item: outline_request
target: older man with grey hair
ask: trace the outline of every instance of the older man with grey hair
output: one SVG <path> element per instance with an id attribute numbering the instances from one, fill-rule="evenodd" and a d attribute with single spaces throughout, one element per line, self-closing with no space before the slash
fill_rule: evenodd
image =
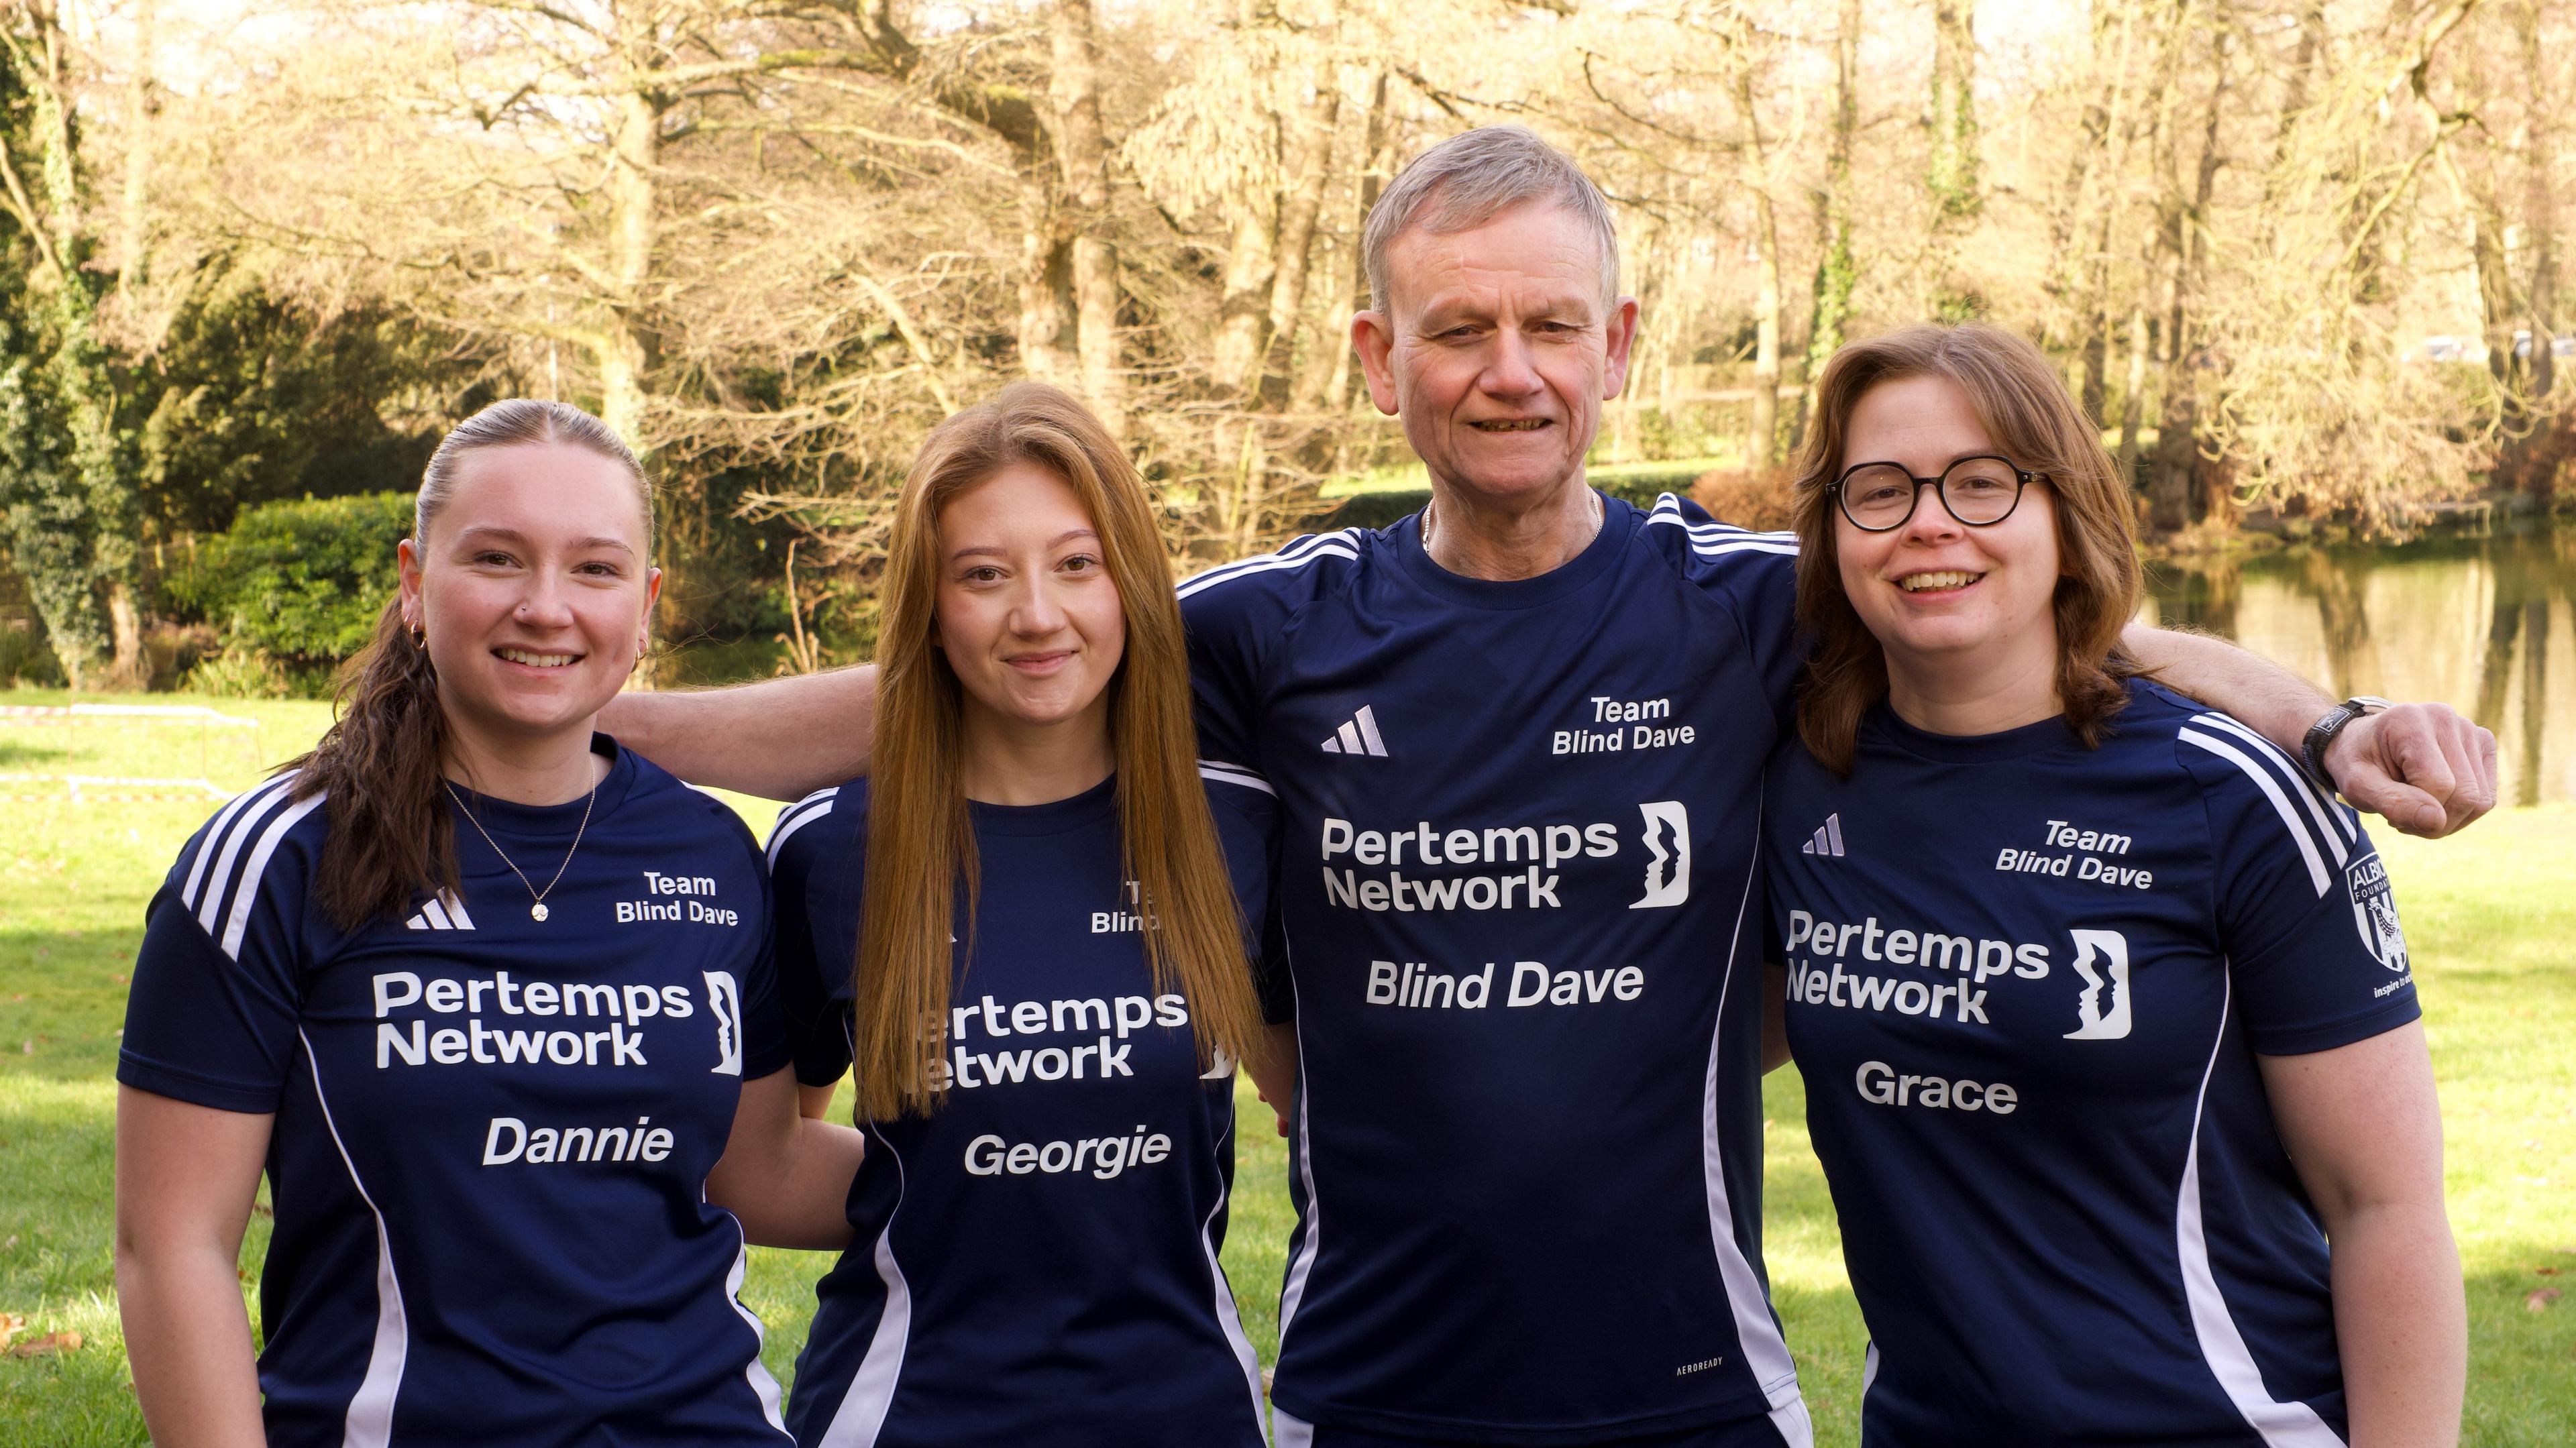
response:
<path id="1" fill-rule="evenodd" d="M 1644 510 L 1587 487 L 1584 459 L 1630 360 L 1638 304 L 1620 293 L 1612 214 L 1580 167 L 1526 130 L 1496 126 L 1453 137 L 1419 156 L 1378 201 L 1364 240 L 1373 304 L 1351 324 L 1375 405 L 1399 418 L 1431 477 L 1431 505 L 1388 529 L 1314 535 L 1183 584 L 1209 787 L 1273 795 L 1281 830 L 1270 953 L 1296 988 L 1276 1061 L 1247 1063 L 1287 1114 L 1298 1219 L 1282 1291 L 1274 1427 L 1283 1448 L 1475 1443 L 1700 1448 L 1809 1443 L 1808 1418 L 1760 1269 L 1761 1065 L 1758 833 L 1765 759 L 1789 733 L 1798 668 L 1790 540 L 1724 526 L 1670 495 Z M 628 697 L 607 726 L 687 776 L 785 797 L 863 770 L 871 681 L 856 671 L 696 696 Z M 2334 758 L 2349 794 L 2422 811 L 2413 826 L 2437 834 L 2491 803 L 2455 715 L 2409 709 L 2347 729 Z M 2302 683 L 2223 644 L 2137 629 L 2130 645 L 2171 679 L 2291 744 L 2328 702 Z M 1118 1425 L 1068 1425 L 1065 1443 L 1116 1442 Z M 2402 756 L 2430 796 L 2390 780 Z"/>

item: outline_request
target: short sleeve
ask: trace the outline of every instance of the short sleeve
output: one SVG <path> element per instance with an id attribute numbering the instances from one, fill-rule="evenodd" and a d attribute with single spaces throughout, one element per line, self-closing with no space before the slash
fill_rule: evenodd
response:
<path id="1" fill-rule="evenodd" d="M 1730 569 L 1728 591 L 1744 630 L 1744 641 L 1784 733 L 1789 732 L 1795 717 L 1796 690 L 1807 651 L 1797 623 L 1795 558 L 1781 553 L 1747 550 Z"/>
<path id="2" fill-rule="evenodd" d="M 1267 639 L 1277 631 L 1279 603 L 1261 588 L 1212 586 L 1222 580 L 1202 579 L 1183 583 L 1180 592 L 1190 662 L 1199 751 L 1203 772 L 1211 768 L 1233 772 L 1251 783 L 1262 780 L 1264 772 L 1256 745 L 1262 700 L 1261 673 Z"/>
<path id="3" fill-rule="evenodd" d="M 275 1112 L 297 1057 L 308 944 L 302 921 L 312 852 L 290 836 L 321 799 L 292 800 L 282 783 L 263 786 L 216 816 L 187 846 L 148 908 L 144 939 L 136 958 L 116 1076 L 124 1086 L 215 1109 L 260 1114 Z"/>
<path id="4" fill-rule="evenodd" d="M 2179 751 L 2202 783 L 2214 847 L 2216 926 L 2249 1042 L 2262 1054 L 2289 1055 L 2328 1050 L 2394 1029 L 2421 1015 L 2387 866 L 2353 811 L 2316 790 L 2280 751 L 2231 720 L 2205 714 L 2180 731 Z"/>
<path id="5" fill-rule="evenodd" d="M 775 923 L 776 965 L 784 1040 L 801 1085 L 824 1086 L 836 1083 L 853 1063 L 847 1017 L 833 983 L 848 975 L 855 955 L 855 915 L 845 907 L 854 898 L 843 882 L 857 878 L 855 802 L 843 799 L 855 787 L 843 786 L 810 795 L 783 810 L 771 836 L 768 854 Z"/>
<path id="6" fill-rule="evenodd" d="M 1687 538 L 1691 566 L 1704 585 L 1723 598 L 1739 623 L 1745 647 L 1784 733 L 1794 719 L 1795 695 L 1807 650 L 1797 619 L 1797 540 L 1793 533 L 1753 531 L 1713 519 L 1694 502 L 1669 495 L 1657 502 L 1655 517 L 1677 517 Z"/>
<path id="7" fill-rule="evenodd" d="M 1285 956 L 1285 932 L 1279 918 L 1277 880 L 1281 850 L 1281 830 L 1277 801 L 1267 785 L 1229 778 L 1215 770 L 1203 770 L 1211 805 L 1247 933 L 1247 946 L 1266 1024 L 1283 1024 L 1295 1018 L 1294 993 Z"/>

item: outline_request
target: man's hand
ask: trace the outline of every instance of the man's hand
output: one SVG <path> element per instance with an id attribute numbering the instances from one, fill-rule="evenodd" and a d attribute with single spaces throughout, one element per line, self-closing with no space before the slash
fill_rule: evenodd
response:
<path id="1" fill-rule="evenodd" d="M 2343 727 L 2326 750 L 2325 763 L 2341 794 L 2358 809 L 2378 813 L 2400 832 L 2433 839 L 2453 833 L 2487 813 L 2496 803 L 2497 745 L 2492 733 L 2443 704 L 2401 704 L 2381 713 L 2360 718 Z"/>

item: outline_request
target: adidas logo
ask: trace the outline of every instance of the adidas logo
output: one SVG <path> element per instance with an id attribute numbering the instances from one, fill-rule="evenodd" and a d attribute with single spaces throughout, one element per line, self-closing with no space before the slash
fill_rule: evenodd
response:
<path id="1" fill-rule="evenodd" d="M 1824 825 L 1817 828 L 1811 839 L 1801 846 L 1801 854 L 1817 856 L 1842 857 L 1846 855 L 1838 812 L 1830 815 Z"/>
<path id="2" fill-rule="evenodd" d="M 425 903 L 420 911 L 405 921 L 407 928 L 415 930 L 472 930 L 476 928 L 459 898 L 443 892 Z"/>
<path id="3" fill-rule="evenodd" d="M 1335 734 L 1326 738 L 1321 745 L 1324 753 L 1388 757 L 1388 751 L 1374 719 L 1372 706 L 1362 706 L 1353 718 L 1341 724 Z"/>

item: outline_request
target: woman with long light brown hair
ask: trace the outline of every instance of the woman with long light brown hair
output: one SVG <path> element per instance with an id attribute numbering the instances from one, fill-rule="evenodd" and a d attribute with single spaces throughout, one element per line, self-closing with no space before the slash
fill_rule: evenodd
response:
<path id="1" fill-rule="evenodd" d="M 786 809 L 770 841 L 790 1029 L 810 1112 L 827 1111 L 834 1083 L 855 1064 L 856 1112 L 870 1146 L 848 1204 L 855 1242 L 824 1281 L 788 1418 L 802 1445 L 1242 1445 L 1262 1442 L 1258 1370 L 1217 1258 L 1232 1175 L 1232 1073 L 1261 1030 L 1245 923 L 1262 915 L 1268 870 L 1268 796 L 1253 785 L 1199 777 L 1183 631 L 1150 501 L 1126 454 L 1075 400 L 1044 384 L 1022 383 L 946 421 L 928 438 L 900 497 L 883 586 L 872 772 Z"/>
<path id="2" fill-rule="evenodd" d="M 1861 1425 L 1866 1445 L 2180 1443 L 2276 1448 L 2444 1444 L 2456 1438 L 2465 1372 L 2462 1281 L 2443 1206 L 2440 1119 L 2409 963 L 2386 868 L 2320 762 L 2338 727 L 2379 701 L 2355 701 L 2311 730 L 2304 766 L 2245 726 L 2147 679 L 2117 644 L 2141 594 L 2129 490 L 2044 355 L 2008 332 L 1921 326 L 1843 348 L 1826 366 L 1797 487 L 1800 619 L 1815 639 L 1793 740 L 1774 763 L 1764 809 L 1776 969 L 1770 1015 L 1806 1079 L 1811 1133 L 1839 1211 L 1850 1274 L 1871 1332 Z"/>

